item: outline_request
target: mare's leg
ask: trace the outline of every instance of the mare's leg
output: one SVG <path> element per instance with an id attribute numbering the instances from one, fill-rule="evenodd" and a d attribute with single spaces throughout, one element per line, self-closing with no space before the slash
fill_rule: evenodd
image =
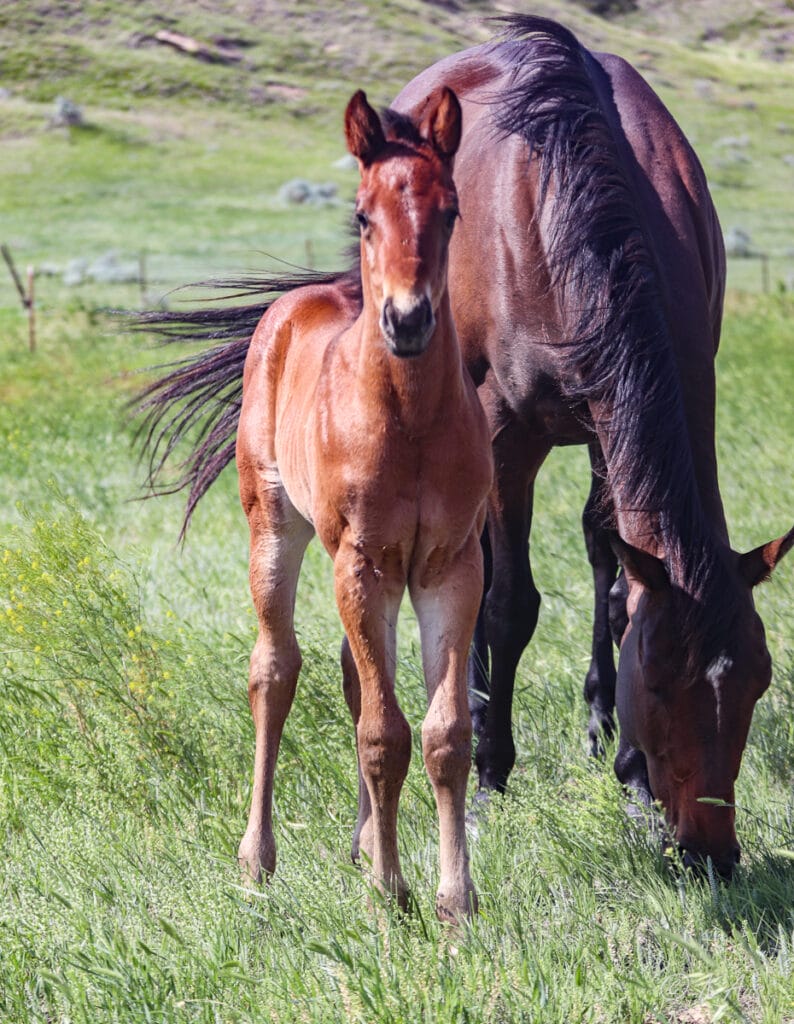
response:
<path id="1" fill-rule="evenodd" d="M 536 473 L 549 451 L 548 444 L 538 444 L 517 421 L 511 420 L 496 435 L 493 445 L 496 474 L 489 505 L 488 525 L 492 555 L 492 583 L 485 597 L 485 630 L 491 657 L 490 695 L 485 723 L 477 745 L 476 756 L 480 788 L 503 792 L 516 757 L 511 724 L 512 704 L 516 669 L 522 653 L 533 635 L 539 612 L 540 596 L 534 584 L 530 566 L 528 545 L 532 513 L 533 485 Z"/>
<path id="2" fill-rule="evenodd" d="M 396 625 L 405 579 L 385 572 L 379 567 L 381 553 L 379 549 L 368 552 L 344 538 L 334 558 L 336 599 L 360 683 L 360 702 L 356 732 L 359 764 L 371 805 L 371 851 L 364 844 L 369 841 L 369 828 L 362 828 L 359 834 L 362 852 L 369 856 L 375 881 L 384 892 L 393 895 L 402 909 L 407 909 L 408 892 L 401 873 L 397 845 L 397 815 L 399 796 L 410 762 L 411 734 L 409 726 L 398 705 L 395 692 L 396 650 Z M 352 702 L 355 717 L 355 698 Z"/>
<path id="3" fill-rule="evenodd" d="M 359 863 L 361 849 L 371 861 L 373 847 L 372 838 L 371 805 L 368 789 L 361 770 L 361 763 L 357 745 L 358 785 L 358 815 L 352 842 L 351 857 L 354 863 Z M 361 691 L 358 673 L 347 636 L 342 641 L 341 659 L 344 696 L 357 731 L 361 710 Z"/>
<path id="4" fill-rule="evenodd" d="M 592 567 L 594 586 L 594 609 L 591 663 L 585 679 L 584 695 L 590 709 L 588 732 L 591 756 L 603 756 L 602 740 L 610 740 L 614 734 L 615 669 L 610 628 L 610 592 L 618 572 L 618 563 L 609 540 L 609 532 L 606 527 L 611 504 L 606 477 L 606 467 L 599 443 L 595 442 L 589 446 L 592 477 L 590 492 L 583 512 L 582 523 L 588 558 Z"/>
<path id="5" fill-rule="evenodd" d="M 614 765 L 616 776 L 626 789 L 630 799 L 628 812 L 631 817 L 640 817 L 645 816 L 652 806 L 653 800 L 648 776 L 646 759 L 643 753 L 629 744 L 622 736 L 619 743 Z"/>
<path id="6" fill-rule="evenodd" d="M 424 763 L 433 787 L 439 816 L 440 846 L 440 878 L 435 910 L 441 920 L 456 921 L 477 911 L 477 896 L 470 876 L 465 827 L 466 788 L 471 762 L 471 718 L 467 702 L 466 665 L 482 589 L 482 552 L 477 537 L 472 534 L 463 549 L 433 578 L 411 579 L 411 597 L 420 625 L 423 661 L 429 707 L 422 729 Z"/>
<path id="7" fill-rule="evenodd" d="M 614 644 L 620 650 L 622 639 L 628 625 L 627 601 L 628 597 L 628 582 L 624 572 L 621 567 L 618 576 L 610 590 L 608 599 L 609 617 L 609 626 Z"/>
<path id="8" fill-rule="evenodd" d="M 492 575 L 492 559 L 487 523 L 481 538 L 484 578 L 480 606 L 467 665 L 469 705 L 474 735 L 480 737 L 485 727 L 490 689 L 490 663 L 485 622 L 485 594 L 490 586 Z"/>
<path id="9" fill-rule="evenodd" d="M 259 633 L 250 661 L 249 700 L 255 727 L 256 741 L 252 802 L 247 828 L 239 847 L 238 857 L 242 867 L 255 880 L 261 880 L 262 874 L 273 874 L 276 862 L 276 851 L 272 825 L 273 782 L 278 751 L 284 724 L 293 700 L 301 664 L 301 658 L 293 627 L 296 588 L 303 555 L 313 530 L 295 510 L 281 487 L 275 485 L 257 500 L 249 513 L 250 539 L 250 581 L 253 600 L 259 621 Z"/>

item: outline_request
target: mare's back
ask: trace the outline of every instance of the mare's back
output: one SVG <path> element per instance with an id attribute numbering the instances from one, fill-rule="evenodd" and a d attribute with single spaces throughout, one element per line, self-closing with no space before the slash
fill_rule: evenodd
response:
<path id="1" fill-rule="evenodd" d="M 446 58 L 422 73 L 401 92 L 394 105 L 405 111 L 419 110 L 427 94 L 442 81 L 455 89 L 463 105 L 463 136 L 454 167 L 463 216 L 451 247 L 450 288 L 462 349 L 476 380 L 490 364 L 510 405 L 544 432 L 563 440 L 578 440 L 575 422 L 567 421 L 555 387 L 555 358 L 547 343 L 563 340 L 560 326 L 564 320 L 548 259 L 545 239 L 555 220 L 556 182 L 552 180 L 546 204 L 537 221 L 537 164 L 529 162 L 526 140 L 518 134 L 506 135 L 496 127 L 517 67 L 532 67 L 534 38 L 496 45 L 486 44 Z M 627 62 L 611 54 L 587 54 L 586 63 L 595 98 L 614 138 L 616 163 L 632 194 L 637 223 L 653 261 L 660 295 L 665 304 L 674 348 L 691 381 L 701 376 L 692 363 L 700 362 L 707 382 L 719 337 L 724 269 L 722 236 L 701 165 L 678 125 L 648 84 Z M 560 117 L 566 116 L 566 101 L 559 100 Z"/>

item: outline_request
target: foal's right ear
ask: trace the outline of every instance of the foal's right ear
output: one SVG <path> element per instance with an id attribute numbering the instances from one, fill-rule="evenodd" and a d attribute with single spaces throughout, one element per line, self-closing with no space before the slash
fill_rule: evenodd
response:
<path id="1" fill-rule="evenodd" d="M 349 101 L 345 114 L 345 136 L 350 153 L 358 159 L 362 168 L 370 165 L 382 150 L 386 143 L 380 120 L 376 112 L 368 103 L 364 91 L 358 90 Z"/>

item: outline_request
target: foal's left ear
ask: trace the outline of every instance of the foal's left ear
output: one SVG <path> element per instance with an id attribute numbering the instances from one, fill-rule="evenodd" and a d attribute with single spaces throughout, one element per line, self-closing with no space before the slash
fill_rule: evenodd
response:
<path id="1" fill-rule="evenodd" d="M 457 151 L 460 142 L 462 129 L 462 113 L 460 103 L 455 93 L 448 86 L 443 86 L 427 98 L 423 115 L 421 120 L 420 131 L 423 137 L 428 140 L 445 160 L 451 161 Z"/>
<path id="2" fill-rule="evenodd" d="M 378 114 L 369 104 L 363 90 L 358 90 L 349 101 L 345 114 L 345 136 L 350 153 L 358 159 L 361 165 L 365 167 L 371 164 L 386 145 L 385 137 Z"/>
<path id="3" fill-rule="evenodd" d="M 740 574 L 751 588 L 769 579 L 772 572 L 780 561 L 794 545 L 794 526 L 785 535 L 738 557 L 738 565 Z"/>

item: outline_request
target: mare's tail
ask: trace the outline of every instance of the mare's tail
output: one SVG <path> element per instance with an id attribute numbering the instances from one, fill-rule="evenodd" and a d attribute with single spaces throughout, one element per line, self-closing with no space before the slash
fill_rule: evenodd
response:
<path id="1" fill-rule="evenodd" d="M 242 398 L 243 370 L 252 335 L 259 321 L 278 296 L 301 286 L 335 283 L 347 274 L 308 271 L 273 277 L 251 277 L 215 284 L 230 299 L 257 299 L 246 305 L 213 305 L 186 311 L 146 311 L 133 318 L 133 330 L 154 334 L 161 344 L 202 343 L 200 352 L 156 368 L 165 372 L 137 394 L 132 404 L 143 419 L 135 437 L 148 464 L 145 485 L 148 497 L 189 489 L 180 536 L 183 540 L 197 503 L 233 457 Z M 184 437 L 192 440 L 192 448 L 177 464 L 176 478 L 166 479 L 165 470 Z"/>

